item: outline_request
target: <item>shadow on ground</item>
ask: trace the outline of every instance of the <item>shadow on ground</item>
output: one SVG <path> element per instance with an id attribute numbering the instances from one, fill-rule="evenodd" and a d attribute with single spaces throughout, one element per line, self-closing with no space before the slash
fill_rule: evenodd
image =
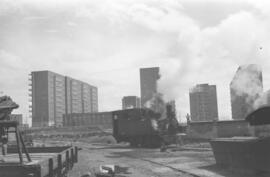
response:
<path id="1" fill-rule="evenodd" d="M 229 167 L 223 166 L 219 166 L 215 164 L 214 165 L 204 166 L 205 167 L 200 167 L 200 169 L 204 169 L 215 173 L 221 175 L 219 176 L 230 177 L 269 177 L 269 174 L 265 173 L 266 172 L 257 171 L 257 172 L 249 170 L 250 169 L 233 169 Z"/>

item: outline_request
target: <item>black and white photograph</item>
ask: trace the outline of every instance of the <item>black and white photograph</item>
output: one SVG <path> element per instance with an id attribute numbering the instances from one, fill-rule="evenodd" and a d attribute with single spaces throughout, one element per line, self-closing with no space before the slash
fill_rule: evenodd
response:
<path id="1" fill-rule="evenodd" d="M 270 177 L 270 1 L 264 0 L 0 0 L 0 177 Z"/>

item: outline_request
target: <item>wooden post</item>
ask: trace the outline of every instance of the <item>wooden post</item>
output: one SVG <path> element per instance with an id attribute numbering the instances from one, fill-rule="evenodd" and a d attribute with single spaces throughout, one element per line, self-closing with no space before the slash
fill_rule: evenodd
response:
<path id="1" fill-rule="evenodd" d="M 24 151 L 29 162 L 31 162 L 32 161 L 26 147 L 23 140 L 21 133 L 18 131 L 21 141 L 23 148 Z"/>
<path id="2" fill-rule="evenodd" d="M 58 170 L 57 175 L 59 177 L 61 177 L 62 173 L 62 167 L 63 169 L 62 160 L 62 156 L 63 155 L 59 154 L 57 159 L 58 163 L 58 168 L 57 172 Z"/>
<path id="3" fill-rule="evenodd" d="M 17 125 L 15 128 L 16 138 L 18 151 L 21 165 L 23 162 L 22 151 L 20 141 L 21 143 L 19 133 L 17 127 Z"/>
<path id="4" fill-rule="evenodd" d="M 53 160 L 51 157 L 49 160 L 49 165 L 48 163 L 49 167 L 49 175 L 47 176 L 51 177 L 55 176 L 53 174 L 53 169 L 54 171 L 53 166 Z"/>
<path id="5" fill-rule="evenodd" d="M 74 149 L 72 147 L 71 152 L 71 160 L 73 163 L 74 159 Z"/>
<path id="6" fill-rule="evenodd" d="M 72 169 L 74 162 L 74 148 L 72 148 L 71 151 L 71 159 L 70 166 Z"/>
<path id="7" fill-rule="evenodd" d="M 75 146 L 75 161 L 77 164 L 78 160 L 78 148 L 79 147 Z"/>
<path id="8" fill-rule="evenodd" d="M 71 169 L 69 167 L 70 164 L 69 163 L 69 151 L 66 151 L 66 163 L 65 161 L 66 166 L 65 164 L 67 170 Z"/>

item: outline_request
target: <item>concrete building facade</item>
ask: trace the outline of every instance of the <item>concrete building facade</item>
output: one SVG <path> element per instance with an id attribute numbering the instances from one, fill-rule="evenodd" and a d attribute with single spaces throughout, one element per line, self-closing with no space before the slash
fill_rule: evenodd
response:
<path id="1" fill-rule="evenodd" d="M 98 105 L 97 104 L 97 93 L 94 99 L 91 91 L 97 92 L 97 88 L 81 81 L 49 71 L 37 71 L 31 73 L 31 93 L 32 111 L 32 126 L 36 127 L 53 126 L 63 126 L 63 114 L 74 113 L 97 112 Z M 95 107 L 95 109 L 91 108 Z"/>
<path id="2" fill-rule="evenodd" d="M 138 108 L 142 107 L 139 105 L 141 104 L 140 102 L 140 98 L 136 96 L 126 96 L 122 98 L 122 107 L 123 111 L 125 109 Z"/>
<path id="3" fill-rule="evenodd" d="M 191 121 L 207 121 L 218 120 L 218 111 L 217 100 L 216 85 L 200 84 L 190 89 L 189 95 L 190 99 L 190 107 Z"/>
<path id="4" fill-rule="evenodd" d="M 98 88 L 94 86 L 92 86 L 91 89 L 91 112 L 98 112 Z"/>
<path id="5" fill-rule="evenodd" d="M 150 68 L 141 68 L 140 71 L 140 79 L 141 97 L 141 107 L 146 107 L 146 105 L 147 101 L 151 100 L 156 93 L 157 95 L 157 82 L 160 77 L 159 72 L 159 67 L 154 67 Z"/>
<path id="6" fill-rule="evenodd" d="M 66 76 L 65 79 L 66 86 L 65 97 L 67 101 L 66 105 L 67 109 L 66 110 L 66 114 L 75 113 L 85 113 L 98 112 L 98 96 L 97 87 L 88 84 L 83 82 Z"/>
<path id="7" fill-rule="evenodd" d="M 246 116 L 255 109 L 261 104 L 263 104 L 264 100 L 260 98 L 263 93 L 263 88 L 262 73 L 261 69 L 258 65 L 252 64 L 248 65 L 244 65 L 239 67 L 236 72 L 230 84 L 230 88 L 231 104 L 232 119 L 238 120 L 245 119 Z"/>

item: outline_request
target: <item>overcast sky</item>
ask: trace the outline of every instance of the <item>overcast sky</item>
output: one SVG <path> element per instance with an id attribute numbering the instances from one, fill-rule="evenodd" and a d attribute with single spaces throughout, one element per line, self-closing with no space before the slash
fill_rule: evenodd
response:
<path id="1" fill-rule="evenodd" d="M 99 91 L 99 111 L 107 111 L 121 108 L 121 98 L 126 95 L 135 95 L 140 96 L 139 67 L 160 66 L 162 76 L 159 86 L 160 91 L 169 99 L 176 99 L 178 111 L 184 120 L 184 116 L 189 110 L 189 88 L 199 83 L 217 84 L 219 116 L 223 119 L 231 119 L 229 84 L 238 66 L 243 64 L 256 63 L 262 66 L 263 72 L 264 90 L 270 89 L 270 40 L 269 36 L 270 28 L 270 5 L 267 1 L 199 0 L 80 0 L 45 1 L 41 0 L 27 1 L 23 0 L 0 0 L 0 90 L 14 99 L 21 106 L 16 112 L 27 116 L 29 99 L 28 94 L 28 75 L 31 71 L 42 70 L 49 70 L 81 80 L 98 87 Z"/>

